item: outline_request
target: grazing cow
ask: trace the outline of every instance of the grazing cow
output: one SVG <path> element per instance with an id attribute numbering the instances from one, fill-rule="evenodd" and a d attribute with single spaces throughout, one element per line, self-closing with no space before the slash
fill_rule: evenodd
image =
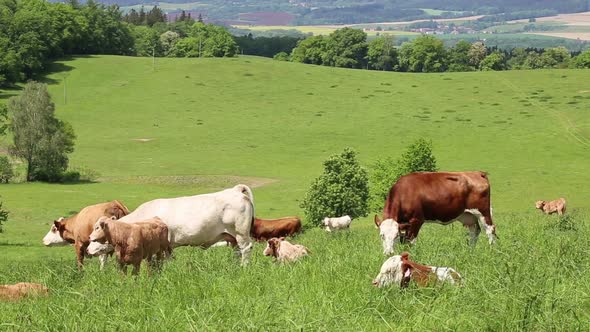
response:
<path id="1" fill-rule="evenodd" d="M 424 222 L 447 225 L 457 220 L 470 230 L 470 244 L 475 244 L 482 228 L 484 228 L 491 244 L 496 240 L 495 226 L 492 220 L 490 201 L 490 185 L 486 173 L 482 172 L 417 172 L 403 176 L 392 186 L 386 199 L 383 214 L 383 221 L 375 214 L 375 224 L 380 230 L 384 244 L 385 254 L 392 254 L 395 246 L 384 241 L 410 240 L 414 244 L 420 229 Z"/>
<path id="2" fill-rule="evenodd" d="M 559 215 L 563 215 L 565 213 L 566 209 L 566 201 L 564 198 L 560 198 L 552 201 L 547 201 L 541 200 L 537 201 L 535 205 L 537 209 L 541 209 L 545 214 L 549 214 L 556 213 Z"/>
<path id="3" fill-rule="evenodd" d="M 54 246 L 65 245 L 73 243 L 76 251 L 78 267 L 80 270 L 83 265 L 84 256 L 87 248 L 90 243 L 89 236 L 97 219 L 104 216 L 109 217 L 113 216 L 119 218 L 129 214 L 128 208 L 116 199 L 110 202 L 93 205 L 83 208 L 80 212 L 73 216 L 66 218 L 60 218 L 54 222 L 50 230 L 43 239 L 44 246 Z M 102 255 L 100 258 L 102 268 L 106 260 L 106 255 Z"/>
<path id="4" fill-rule="evenodd" d="M 119 220 L 120 222 L 131 223 L 157 216 L 168 226 L 169 234 L 169 241 L 172 247 L 185 246 L 198 246 L 207 248 L 221 240 L 235 239 L 241 258 L 242 266 L 248 262 L 252 246 L 250 231 L 254 214 L 254 201 L 251 189 L 247 186 L 241 184 L 228 189 L 214 193 L 165 199 L 157 199 L 142 204 L 133 212 Z"/>
<path id="5" fill-rule="evenodd" d="M 352 220 L 350 216 L 346 215 L 345 216 L 339 217 L 328 217 L 324 218 L 323 224 L 326 228 L 326 231 L 330 232 L 333 230 L 338 230 L 342 229 L 349 228 Z"/>
<path id="6" fill-rule="evenodd" d="M 277 219 L 267 220 L 255 218 L 252 225 L 251 236 L 258 241 L 265 241 L 274 237 L 284 237 L 292 235 L 301 231 L 302 224 L 300 218 L 294 216 L 292 217 L 285 217 Z"/>
<path id="7" fill-rule="evenodd" d="M 382 266 L 380 272 L 373 281 L 373 285 L 380 287 L 387 286 L 392 283 L 398 284 L 402 288 L 408 287 L 410 281 L 414 281 L 419 286 L 426 286 L 433 282 L 442 281 L 446 281 L 452 284 L 461 283 L 461 276 L 454 269 L 447 267 L 443 267 L 425 266 L 409 260 L 409 254 L 405 252 L 400 255 L 393 256 L 386 260 Z"/>
<path id="8" fill-rule="evenodd" d="M 49 289 L 44 286 L 40 284 L 34 283 L 22 282 L 17 284 L 9 285 L 0 285 L 0 300 L 5 301 L 14 301 L 19 300 L 26 297 L 39 296 L 45 296 L 49 294 Z"/>
<path id="9" fill-rule="evenodd" d="M 95 241 L 101 243 L 107 242 L 113 246 L 121 269 L 125 274 L 127 265 L 134 265 L 132 274 L 137 275 L 139 271 L 142 259 L 148 260 L 148 273 L 154 255 L 156 255 L 156 262 L 161 262 L 164 255 L 168 255 L 172 252 L 168 238 L 168 227 L 157 216 L 143 221 L 132 223 L 126 223 L 118 221 L 113 218 L 102 217 L 95 223 L 93 231 L 89 236 L 91 241 Z M 92 254 L 95 252 L 88 252 Z"/>
<path id="10" fill-rule="evenodd" d="M 282 263 L 287 262 L 295 261 L 301 258 L 310 254 L 309 249 L 302 245 L 296 244 L 292 244 L 284 239 L 284 237 L 279 238 L 272 238 L 267 241 L 267 246 L 262 253 L 266 256 L 273 256 L 277 261 Z"/>

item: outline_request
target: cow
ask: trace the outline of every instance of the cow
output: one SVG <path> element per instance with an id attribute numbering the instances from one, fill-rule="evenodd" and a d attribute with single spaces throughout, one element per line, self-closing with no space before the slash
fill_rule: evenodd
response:
<path id="1" fill-rule="evenodd" d="M 286 217 L 268 220 L 256 218 L 254 219 L 251 230 L 251 236 L 258 241 L 265 241 L 274 237 L 276 238 L 290 236 L 301 231 L 302 226 L 301 219 L 295 216 L 290 217 Z"/>
<path id="2" fill-rule="evenodd" d="M 379 287 L 384 287 L 394 283 L 398 285 L 402 288 L 408 287 L 410 281 L 414 281 L 417 286 L 426 286 L 436 281 L 447 282 L 454 284 L 462 284 L 462 277 L 453 269 L 449 267 L 441 267 L 427 266 L 419 264 L 410 260 L 408 252 L 403 252 L 402 254 L 393 256 L 386 260 L 382 266 L 380 272 L 373 281 L 373 285 Z"/>
<path id="3" fill-rule="evenodd" d="M 78 213 L 70 217 L 55 220 L 50 230 L 43 239 L 44 246 L 56 246 L 72 244 L 73 242 L 77 258 L 78 269 L 82 270 L 85 253 L 87 248 L 90 243 L 89 236 L 97 219 L 103 216 L 120 218 L 129 214 L 129 209 L 118 200 L 114 200 L 106 203 L 101 203 L 85 207 Z M 100 255 L 101 270 L 106 260 L 106 255 Z"/>
<path id="4" fill-rule="evenodd" d="M 469 229 L 471 245 L 475 244 L 482 228 L 486 231 L 490 245 L 496 241 L 496 227 L 493 223 L 492 219 L 490 199 L 490 185 L 486 172 L 415 172 L 401 177 L 391 188 L 385 202 L 382 219 L 375 215 L 375 225 L 380 229 L 385 255 L 393 254 L 395 242 L 408 240 L 415 244 L 418 233 L 424 222 L 447 225 L 456 220 L 460 222 Z"/>
<path id="5" fill-rule="evenodd" d="M 171 254 L 171 248 L 168 239 L 168 227 L 157 216 L 143 221 L 131 223 L 126 223 L 118 221 L 114 218 L 101 217 L 97 221 L 94 226 L 93 230 L 89 237 L 91 241 L 96 242 L 103 243 L 107 242 L 113 246 L 117 257 L 120 269 L 126 274 L 127 265 L 133 265 L 132 275 L 137 275 L 140 269 L 141 261 L 145 259 L 148 263 L 148 275 L 150 272 L 149 268 L 152 263 L 153 256 L 156 255 L 156 262 L 160 264 L 165 254 L 168 256 Z M 89 251 L 89 255 L 96 253 Z"/>
<path id="6" fill-rule="evenodd" d="M 20 282 L 20 283 L 9 285 L 0 285 L 0 300 L 5 301 L 14 301 L 19 300 L 26 297 L 39 296 L 45 296 L 49 294 L 49 289 L 41 284 L 25 282 Z"/>
<path id="7" fill-rule="evenodd" d="M 131 223 L 157 216 L 168 226 L 168 236 L 171 247 L 186 246 L 199 246 L 203 248 L 208 248 L 219 241 L 224 240 L 228 241 L 233 238 L 236 242 L 242 265 L 247 265 L 253 245 L 250 232 L 254 216 L 254 198 L 251 190 L 247 185 L 240 184 L 228 189 L 213 193 L 191 196 L 153 200 L 142 204 L 134 211 L 128 215 L 119 219 L 120 222 Z M 106 251 L 106 249 L 97 248 L 96 250 Z"/>
<path id="8" fill-rule="evenodd" d="M 302 245 L 296 244 L 291 244 L 290 242 L 286 241 L 284 237 L 279 238 L 272 238 L 267 241 L 267 246 L 262 253 L 266 256 L 270 256 L 274 257 L 277 261 L 282 263 L 295 261 L 305 256 L 307 256 L 311 253 L 308 248 Z"/>
<path id="9" fill-rule="evenodd" d="M 324 229 L 328 232 L 331 232 L 333 230 L 338 230 L 342 229 L 349 228 L 352 220 L 350 216 L 346 215 L 345 216 L 339 217 L 328 217 L 324 218 L 323 223 L 323 224 L 326 228 Z"/>
<path id="10" fill-rule="evenodd" d="M 538 209 L 542 210 L 545 214 L 549 214 L 556 213 L 559 215 L 563 215 L 565 213 L 566 209 L 566 201 L 564 197 L 551 201 L 538 200 L 535 204 L 536 209 Z"/>

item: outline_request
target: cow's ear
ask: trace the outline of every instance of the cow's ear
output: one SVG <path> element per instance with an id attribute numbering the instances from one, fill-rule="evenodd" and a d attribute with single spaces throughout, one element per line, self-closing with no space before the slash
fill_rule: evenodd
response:
<path id="1" fill-rule="evenodd" d="M 285 239 L 285 237 L 281 237 L 280 236 L 279 241 L 284 241 Z"/>
<path id="2" fill-rule="evenodd" d="M 377 214 L 375 214 L 374 219 L 375 224 L 377 228 L 379 228 L 381 223 L 382 223 L 381 219 L 379 218 Z"/>
<path id="3" fill-rule="evenodd" d="M 54 224 L 55 228 L 59 230 L 61 225 L 61 222 L 59 221 L 54 221 Z"/>
<path id="4" fill-rule="evenodd" d="M 412 272 L 411 267 L 410 265 L 405 262 L 402 262 L 401 267 L 402 277 L 400 283 L 400 287 L 404 288 L 408 287 Z"/>
<path id="5" fill-rule="evenodd" d="M 114 216 L 111 216 L 110 220 L 114 221 L 118 219 L 117 217 L 113 215 Z"/>
<path id="6" fill-rule="evenodd" d="M 405 263 L 403 264 L 408 264 L 404 262 L 406 262 L 409 260 L 409 253 L 407 252 L 402 252 L 400 256 L 401 256 L 402 262 L 403 262 Z"/>

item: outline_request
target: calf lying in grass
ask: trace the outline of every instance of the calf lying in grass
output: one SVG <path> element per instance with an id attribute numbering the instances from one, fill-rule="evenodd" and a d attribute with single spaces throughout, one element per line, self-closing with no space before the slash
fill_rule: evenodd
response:
<path id="1" fill-rule="evenodd" d="M 156 256 L 156 262 L 160 263 L 165 255 L 171 255 L 171 247 L 168 238 L 168 227 L 157 217 L 152 218 L 144 221 L 133 223 L 126 223 L 117 221 L 112 218 L 101 217 L 96 223 L 90 236 L 90 241 L 95 242 L 103 243 L 107 242 L 113 246 L 121 269 L 126 274 L 127 265 L 134 265 L 132 273 L 137 276 L 142 260 L 146 259 L 148 263 L 148 271 L 154 255 Z M 91 245 L 88 253 L 92 255 L 97 254 L 93 248 L 100 248 L 100 246 Z"/>
<path id="2" fill-rule="evenodd" d="M 388 286 L 393 283 L 398 285 L 402 288 L 407 287 L 411 281 L 420 286 L 426 286 L 434 282 L 444 281 L 454 284 L 461 282 L 461 276 L 454 269 L 447 267 L 443 267 L 425 266 L 409 260 L 409 255 L 406 251 L 399 255 L 393 256 L 386 260 L 382 266 L 380 272 L 374 280 L 373 285 L 380 287 Z"/>
<path id="3" fill-rule="evenodd" d="M 296 244 L 292 244 L 284 239 L 284 237 L 280 238 L 272 238 L 267 241 L 267 246 L 264 250 L 263 254 L 266 256 L 272 256 L 279 262 L 288 262 L 295 261 L 312 253 L 303 245 Z"/>
<path id="4" fill-rule="evenodd" d="M 40 284 L 34 283 L 23 282 L 12 285 L 0 285 L 0 301 L 14 301 L 22 299 L 26 297 L 41 296 L 45 296 L 49 294 L 49 289 L 44 286 Z"/>

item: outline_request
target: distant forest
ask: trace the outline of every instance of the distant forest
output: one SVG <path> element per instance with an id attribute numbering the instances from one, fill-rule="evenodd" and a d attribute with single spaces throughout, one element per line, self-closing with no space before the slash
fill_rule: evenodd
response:
<path id="1" fill-rule="evenodd" d="M 507 19 L 536 17 L 564 13 L 590 11 L 590 1 L 586 0 L 475 0 L 302 0 L 292 1 L 286 0 L 200 0 L 197 11 L 201 13 L 209 20 L 239 20 L 244 13 L 269 12 L 279 12 L 291 14 L 294 18 L 288 23 L 292 25 L 315 24 L 345 24 L 408 20 L 430 18 L 449 18 L 470 15 L 495 15 L 505 13 L 510 14 Z M 152 6 L 157 3 L 152 0 L 101 0 L 100 2 L 122 6 L 139 5 Z M 160 2 L 177 3 L 192 3 L 196 0 L 166 0 Z M 425 11 L 421 9 L 427 9 L 435 11 Z"/>

